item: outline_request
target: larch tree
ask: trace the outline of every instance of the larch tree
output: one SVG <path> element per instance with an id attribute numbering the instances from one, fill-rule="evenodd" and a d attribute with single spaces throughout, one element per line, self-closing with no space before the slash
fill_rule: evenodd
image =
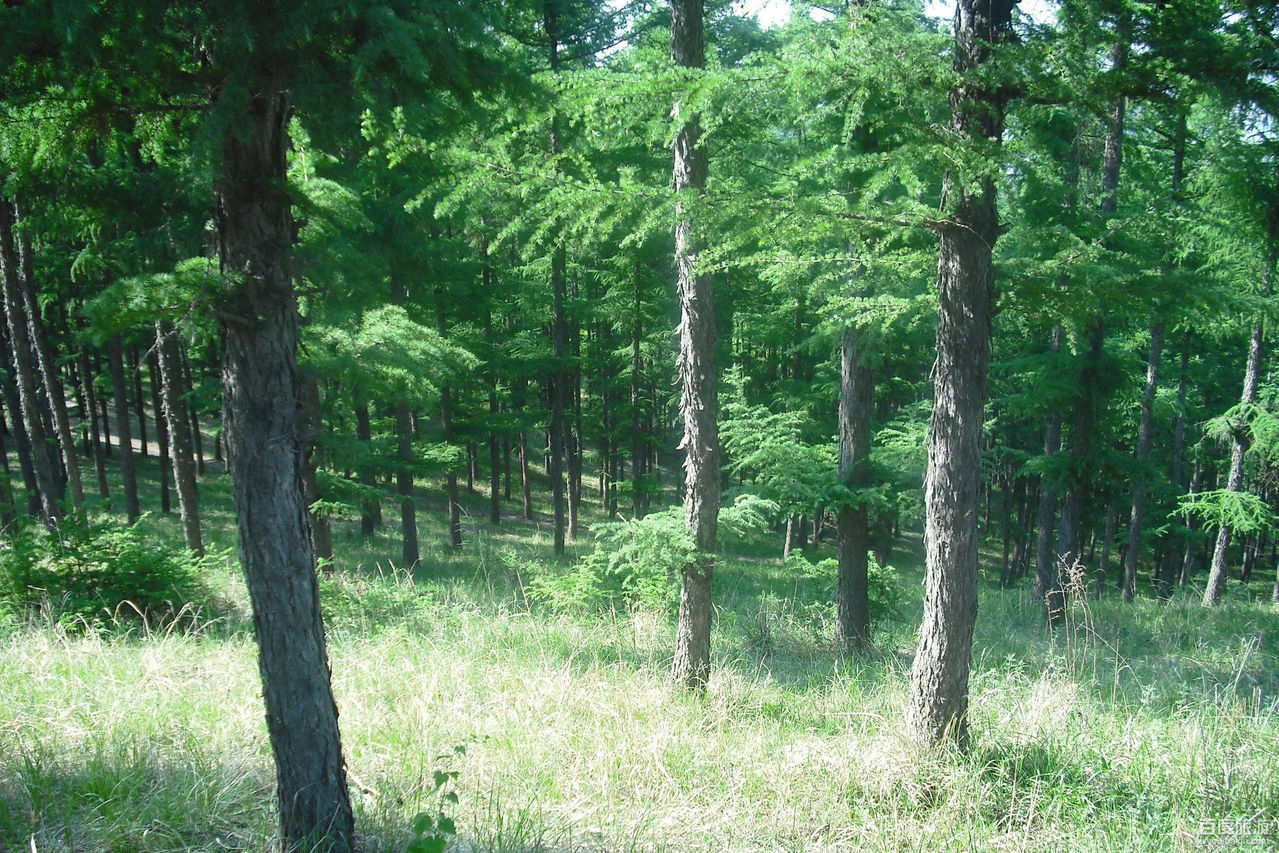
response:
<path id="1" fill-rule="evenodd" d="M 968 735 L 968 688 L 972 640 L 977 612 L 980 449 L 994 284 L 992 250 L 999 233 L 995 183 L 988 165 L 980 174 L 947 173 L 943 190 L 944 220 L 939 226 L 937 359 L 934 368 L 934 407 L 929 435 L 929 459 L 925 485 L 925 605 L 918 649 L 912 666 L 906 720 L 913 737 L 929 746 L 950 738 L 963 745 Z M 1004 96 L 980 76 L 996 45 L 1010 31 L 1013 0 L 959 0 L 956 13 L 954 65 L 960 80 L 951 93 L 953 137 L 994 156 L 1002 134 Z"/>
<path id="2" fill-rule="evenodd" d="M 674 189 L 678 198 L 675 233 L 675 258 L 680 316 L 677 366 L 681 391 L 679 407 L 683 424 L 685 521 L 697 549 L 697 557 L 680 567 L 681 591 L 672 678 L 678 684 L 691 690 L 704 690 L 709 676 L 713 578 L 720 491 L 717 378 L 714 362 L 715 319 L 711 276 L 696 269 L 702 241 L 695 217 L 699 198 L 705 189 L 709 165 L 699 119 L 688 100 L 677 100 L 672 114 L 680 124 L 674 143 Z M 671 0 L 671 54 L 673 63 L 680 69 L 702 69 L 705 65 L 703 0 Z"/>

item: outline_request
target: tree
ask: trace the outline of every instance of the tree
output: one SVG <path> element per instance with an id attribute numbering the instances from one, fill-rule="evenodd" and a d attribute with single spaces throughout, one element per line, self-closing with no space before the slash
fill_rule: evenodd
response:
<path id="1" fill-rule="evenodd" d="M 712 587 L 719 501 L 719 443 L 717 423 L 717 377 L 714 364 L 715 322 L 711 276 L 696 269 L 702 242 L 695 219 L 698 198 L 705 190 L 708 166 L 699 119 L 686 101 L 677 100 L 672 114 L 681 123 L 674 144 L 674 189 L 679 200 L 676 211 L 675 254 L 680 312 L 678 370 L 681 385 L 680 410 L 683 423 L 682 447 L 685 452 L 685 521 L 698 550 L 697 557 L 681 566 L 681 593 L 672 678 L 689 690 L 703 690 L 709 677 Z M 671 54 L 673 63 L 681 69 L 701 69 L 705 66 L 703 0 L 671 0 Z"/>
<path id="2" fill-rule="evenodd" d="M 925 485 L 925 547 L 926 553 L 925 610 L 911 680 L 906 718 L 909 730 L 923 743 L 931 745 L 950 737 L 962 745 L 967 742 L 968 681 L 972 638 L 977 612 L 977 559 L 981 436 L 994 281 L 991 253 L 999 234 L 995 183 L 988 164 L 974 175 L 948 171 L 942 195 L 947 219 L 939 225 L 937 362 L 934 367 L 935 400 L 929 439 L 929 462 Z M 958 0 L 955 24 L 955 71 L 961 76 L 951 95 L 952 115 L 950 130 L 960 145 L 974 146 L 993 158 L 1002 133 L 1002 95 L 978 76 L 1011 26 L 1011 0 Z"/>

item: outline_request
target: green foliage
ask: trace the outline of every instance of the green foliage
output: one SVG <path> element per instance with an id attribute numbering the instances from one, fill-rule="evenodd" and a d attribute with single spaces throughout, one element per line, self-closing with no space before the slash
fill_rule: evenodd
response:
<path id="1" fill-rule="evenodd" d="M 425 794 L 426 798 L 433 801 L 431 809 L 419 812 L 411 822 L 412 839 L 406 847 L 406 853 L 443 853 L 456 835 L 456 823 L 451 814 L 459 803 L 459 797 L 455 789 L 460 772 L 455 769 L 435 769 Z M 462 758 L 466 753 L 466 746 L 458 745 L 453 751 L 436 757 L 436 761 L 442 764 Z"/>
<path id="2" fill-rule="evenodd" d="M 587 612 L 614 606 L 641 609 L 667 610 L 678 598 L 678 570 L 702 557 L 686 525 L 682 509 L 673 508 L 635 519 L 596 524 L 596 548 L 567 570 L 534 561 L 522 564 L 530 576 L 526 583 L 526 592 L 531 599 L 560 612 Z M 721 509 L 719 517 L 721 527 L 731 536 L 744 537 L 766 529 L 777 505 L 770 501 L 750 494 L 738 496 L 732 504 Z"/>
<path id="3" fill-rule="evenodd" d="M 200 608 L 211 597 L 200 576 L 211 557 L 202 558 L 146 540 L 137 529 L 112 520 L 85 522 L 67 518 L 52 532 L 31 522 L 11 528 L 0 541 L 0 612 L 25 619 L 44 613 L 62 624 L 84 627 L 141 621 L 145 624 L 193 624 Z"/>
<path id="4" fill-rule="evenodd" d="M 1218 527 L 1228 525 L 1235 534 L 1248 535 L 1273 530 L 1279 520 L 1267 502 L 1252 493 L 1227 489 L 1219 489 L 1185 495 L 1179 500 L 1176 513 L 1182 516 L 1190 515 L 1198 518 L 1205 524 Z"/>
<path id="5" fill-rule="evenodd" d="M 901 618 L 908 603 L 910 594 L 899 579 L 902 572 L 890 565 L 879 565 L 873 558 L 868 565 L 868 587 L 869 613 L 872 624 L 877 624 Z M 838 564 L 836 558 L 826 558 L 814 562 L 798 551 L 793 551 L 786 559 L 786 571 L 798 580 L 817 580 L 825 588 L 834 589 L 837 582 Z"/>

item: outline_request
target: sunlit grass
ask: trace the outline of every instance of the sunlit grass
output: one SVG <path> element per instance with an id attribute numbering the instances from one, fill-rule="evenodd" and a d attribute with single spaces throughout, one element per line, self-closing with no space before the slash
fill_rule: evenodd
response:
<path id="1" fill-rule="evenodd" d="M 1027 592 L 984 586 L 972 681 L 974 742 L 969 753 L 922 756 L 912 748 L 901 721 L 921 592 L 918 537 L 903 537 L 894 556 L 905 592 L 900 614 L 878 627 L 876 651 L 861 658 L 836 656 L 824 582 L 789 572 L 764 541 L 726 560 L 717 577 L 716 667 L 705 698 L 680 696 L 666 683 L 674 632 L 671 614 L 642 611 L 566 617 L 530 606 L 521 591 L 520 559 L 549 555 L 549 531 L 523 522 L 489 528 L 482 496 L 475 495 L 462 552 L 448 548 L 443 518 L 429 509 L 420 512 L 423 560 L 402 568 L 390 502 L 384 529 L 365 540 L 350 519 L 335 527 L 338 571 L 323 584 L 334 683 L 360 832 L 367 851 L 402 850 L 412 814 L 435 805 L 429 795 L 433 770 L 459 770 L 458 849 L 479 851 L 772 850 L 1273 850 L 1279 817 L 1279 632 L 1274 606 L 1236 593 L 1222 609 L 1204 610 L 1188 594 L 1164 606 L 1147 597 L 1129 606 L 1110 598 L 1076 603 L 1068 624 L 1051 633 Z M 13 627 L 0 637 L 0 850 L 268 850 L 274 829 L 273 777 L 242 580 L 229 571 L 209 580 L 227 606 L 193 633 L 141 629 L 76 635 L 53 625 Z M 229 545 L 231 518 L 224 478 L 209 477 L 202 488 L 213 541 Z M 175 537 L 171 518 L 147 522 Z"/>

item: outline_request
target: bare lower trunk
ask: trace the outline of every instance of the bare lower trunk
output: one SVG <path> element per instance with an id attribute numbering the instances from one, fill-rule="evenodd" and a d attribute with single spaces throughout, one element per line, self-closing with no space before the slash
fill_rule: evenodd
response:
<path id="1" fill-rule="evenodd" d="M 303 490 L 311 528 L 312 542 L 318 565 L 322 571 L 330 572 L 334 569 L 331 522 L 327 513 L 315 513 L 314 504 L 321 499 L 318 478 L 320 440 L 323 430 L 319 381 L 313 369 L 301 373 L 299 381 L 300 410 L 303 450 Z"/>
<path id="2" fill-rule="evenodd" d="M 397 455 L 400 465 L 396 473 L 397 489 L 400 501 L 402 541 L 402 558 L 404 567 L 414 567 L 420 559 L 420 554 L 416 521 L 416 505 L 414 495 L 414 484 L 411 466 L 414 460 L 412 444 L 412 430 L 409 404 L 407 400 L 401 399 L 396 405 L 397 441 Z"/>
<path id="3" fill-rule="evenodd" d="M 0 275 L 3 279 L 4 305 L 7 322 L 10 362 L 5 368 L 13 371 L 20 409 L 12 414 L 21 416 L 29 440 L 41 517 L 52 527 L 62 515 L 55 462 L 50 460 L 48 438 L 41 415 L 37 392 L 36 357 L 31 339 L 13 231 L 14 209 L 8 200 L 0 198 Z"/>
<path id="4" fill-rule="evenodd" d="M 117 435 L 121 453 L 121 467 L 126 498 L 126 512 L 130 523 L 136 522 L 141 513 L 138 495 L 135 460 L 132 447 L 122 345 L 118 335 L 114 335 L 109 339 L 108 352 L 116 415 Z"/>
<path id="5" fill-rule="evenodd" d="M 346 853 L 355 847 L 354 824 L 346 783 L 319 600 L 315 560 L 303 491 L 296 350 L 298 321 L 291 256 L 293 228 L 285 176 L 289 109 L 286 97 L 267 86 L 249 99 L 246 119 L 224 135 L 221 173 L 216 184 L 222 271 L 234 285 L 222 302 L 224 426 L 243 566 L 253 608 L 268 731 L 276 764 L 281 840 L 286 848 L 321 847 L 330 853 Z"/>
<path id="6" fill-rule="evenodd" d="M 370 537 L 382 523 L 381 500 L 375 496 L 362 500 L 361 517 L 361 535 Z M 371 448 L 372 440 L 371 417 L 368 402 L 361 402 L 355 406 L 356 430 L 356 439 Z M 373 452 L 366 449 L 359 474 L 360 483 L 370 489 L 377 489 L 376 479 L 372 471 L 372 462 L 367 457 Z"/>
<path id="7" fill-rule="evenodd" d="M 873 373 L 867 365 L 862 341 L 858 332 L 849 326 L 844 328 L 841 343 L 841 378 L 839 404 L 839 474 L 843 485 L 853 493 L 869 486 L 869 461 L 874 384 Z M 840 507 L 838 518 L 837 632 L 842 646 L 864 648 L 870 639 L 868 572 L 869 535 L 867 504 L 860 497 L 856 503 L 846 503 Z"/>
<path id="8" fill-rule="evenodd" d="M 1150 328 L 1151 340 L 1148 362 L 1146 384 L 1143 393 L 1141 415 L 1135 454 L 1138 470 L 1133 486 L 1128 537 L 1128 549 L 1124 566 L 1124 578 L 1122 599 L 1127 602 L 1132 601 L 1135 593 L 1137 567 L 1140 556 L 1147 488 L 1144 466 L 1151 449 L 1153 430 L 1153 405 L 1158 382 L 1158 373 L 1163 341 L 1163 326 L 1155 325 Z"/>
<path id="9" fill-rule="evenodd" d="M 195 465 L 192 446 L 190 424 L 183 397 L 182 376 L 179 347 L 176 334 L 171 324 L 166 321 L 156 323 L 158 356 L 161 376 L 163 407 L 173 465 L 175 482 L 186 547 L 197 554 L 204 554 L 202 540 Z"/>
<path id="10" fill-rule="evenodd" d="M 168 431 L 164 422 L 164 418 L 160 417 L 157 421 L 156 435 L 159 452 L 159 479 L 161 512 L 166 515 L 172 512 L 171 480 L 172 466 Z M 162 385 L 158 355 L 154 351 L 147 358 L 151 379 L 153 411 L 162 412 L 161 389 Z"/>
<path id="11" fill-rule="evenodd" d="M 1041 476 L 1037 518 L 1036 557 L 1036 569 L 1033 594 L 1036 599 L 1045 600 L 1055 585 L 1057 574 L 1055 526 L 1057 509 L 1057 490 L 1054 484 Z M 1051 459 L 1061 451 L 1062 420 L 1058 408 L 1054 406 L 1048 415 L 1045 431 L 1044 454 Z M 1060 324 L 1055 324 L 1051 334 L 1050 353 L 1054 355 L 1059 353 L 1063 344 L 1064 332 Z"/>
<path id="12" fill-rule="evenodd" d="M 968 743 L 968 688 L 973 634 L 977 612 L 980 450 L 994 283 L 991 252 L 999 234 L 994 183 L 989 178 L 966 182 L 948 172 L 943 191 L 949 218 L 939 229 L 937 358 L 934 367 L 934 405 L 929 434 L 929 461 L 925 484 L 925 543 L 926 571 L 924 613 L 911 677 L 906 716 L 907 728 L 918 741 L 931 747 L 949 738 L 963 746 Z M 975 71 L 989 56 L 990 45 L 1009 28 L 1012 4 L 1006 0 L 959 0 L 955 26 L 956 70 L 966 75 Z M 966 86 L 951 91 L 952 127 L 959 135 L 995 141 L 1002 135 L 1002 107 L 997 94 Z"/>
<path id="13" fill-rule="evenodd" d="M 1213 553 L 1209 577 L 1202 600 L 1204 605 L 1211 606 L 1219 603 L 1225 591 L 1228 569 L 1228 557 L 1232 531 L 1229 524 L 1223 524 L 1219 530 Z M 1241 401 L 1246 404 L 1256 403 L 1263 345 L 1263 322 L 1259 317 L 1254 323 L 1253 327 Z M 1241 492 L 1243 484 L 1243 467 L 1244 455 L 1247 448 L 1247 439 L 1241 427 L 1236 432 L 1231 459 L 1231 464 L 1226 488 L 1233 492 Z"/>
<path id="14" fill-rule="evenodd" d="M 704 689 L 709 678 L 711 609 L 719 501 L 719 459 L 717 379 L 714 358 L 716 336 L 711 276 L 695 270 L 702 239 L 688 209 L 693 198 L 704 193 L 709 159 L 700 143 L 701 131 L 698 118 L 677 101 L 673 113 L 682 124 L 674 144 L 674 188 L 677 196 L 675 258 L 680 315 L 677 369 L 681 388 L 680 411 L 683 423 L 682 448 L 685 452 L 685 522 L 700 554 L 681 567 L 681 592 L 672 679 L 691 691 Z M 673 0 L 671 7 L 673 64 L 684 69 L 704 67 L 703 0 Z"/>
<path id="15" fill-rule="evenodd" d="M 1172 453 L 1170 464 L 1169 482 L 1176 491 L 1182 489 L 1186 424 L 1185 407 L 1188 388 L 1189 346 L 1190 335 L 1188 329 L 1183 336 Z M 1171 598 L 1173 587 L 1178 578 L 1178 549 L 1172 547 L 1174 539 L 1166 533 L 1163 540 L 1164 551 L 1158 574 L 1156 589 L 1158 598 L 1163 602 Z"/>
<path id="16" fill-rule="evenodd" d="M 86 409 L 85 416 L 90 427 L 91 442 L 99 497 L 105 500 L 109 499 L 109 487 L 106 474 L 104 442 L 106 438 L 100 430 L 97 415 L 97 397 L 88 357 L 84 350 L 80 350 L 77 355 L 77 362 L 86 400 Z"/>
<path id="17" fill-rule="evenodd" d="M 29 333 L 39 374 L 50 408 L 63 468 L 70 486 L 73 510 L 78 513 L 82 512 L 84 496 L 79 459 L 77 455 L 67 405 L 65 390 L 59 372 L 56 353 L 49 341 L 37 296 L 34 277 L 34 255 L 29 235 L 23 230 L 18 240 L 22 256 L 21 286 Z M 14 220 L 20 222 L 20 211 L 14 204 Z"/>

